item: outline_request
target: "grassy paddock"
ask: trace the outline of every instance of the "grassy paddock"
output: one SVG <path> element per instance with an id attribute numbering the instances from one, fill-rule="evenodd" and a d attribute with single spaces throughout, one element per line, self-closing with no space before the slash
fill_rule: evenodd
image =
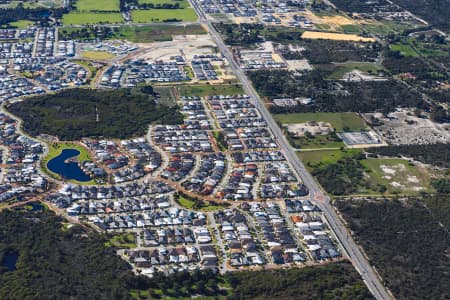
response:
<path id="1" fill-rule="evenodd" d="M 366 73 L 370 73 L 375 75 L 384 70 L 385 69 L 375 64 L 366 62 L 347 62 L 349 63 L 339 64 L 335 64 L 336 68 L 328 77 L 328 79 L 337 80 L 338 80 L 342 79 L 345 74 L 354 70 L 359 70 Z"/>
<path id="2" fill-rule="evenodd" d="M 174 19 L 185 22 L 196 21 L 198 17 L 195 12 L 192 8 L 187 8 L 183 9 L 163 9 L 141 10 L 134 10 L 131 12 L 131 16 L 134 23 L 143 23 L 162 22 L 168 20 Z"/>
<path id="3" fill-rule="evenodd" d="M 343 132 L 345 128 L 354 131 L 362 130 L 366 129 L 366 125 L 363 119 L 359 117 L 356 113 L 344 112 L 346 113 L 304 113 L 282 114 L 274 114 L 273 116 L 275 120 L 283 124 L 292 123 L 304 123 L 309 121 L 324 122 L 329 122 L 337 132 Z"/>
<path id="4" fill-rule="evenodd" d="M 430 175 L 424 170 L 420 170 L 419 168 L 409 164 L 407 160 L 395 158 L 379 159 L 371 158 L 360 161 L 366 169 L 370 177 L 370 181 L 374 183 L 386 186 L 389 193 L 399 193 L 406 194 L 410 193 L 413 194 L 422 191 L 432 192 L 430 185 Z"/>
<path id="5" fill-rule="evenodd" d="M 119 12 L 120 9 L 119 4 L 119 0 L 100 0 L 102 1 L 94 0 L 78 0 L 75 2 L 75 6 L 78 11 L 115 11 Z"/>
<path id="6" fill-rule="evenodd" d="M 72 13 L 66 14 L 62 17 L 62 21 L 63 25 L 73 25 L 94 24 L 98 24 L 102 23 L 109 24 L 123 23 L 123 19 L 121 13 L 107 13 L 85 12 L 70 12 Z"/>
<path id="7" fill-rule="evenodd" d="M 179 4 L 180 8 L 184 8 L 189 7 L 189 5 L 188 1 L 184 0 L 180 1 L 176 0 L 138 0 L 138 3 L 141 4 L 151 4 L 155 5 L 172 4 Z"/>
<path id="8" fill-rule="evenodd" d="M 181 96 L 197 96 L 204 97 L 202 96 L 221 95 L 235 95 L 244 93 L 242 86 L 237 84 L 212 85 L 206 84 L 200 84 L 198 85 L 182 85 L 178 87 L 178 91 Z"/>
<path id="9" fill-rule="evenodd" d="M 307 165 L 316 165 L 320 163 L 325 164 L 325 165 L 334 163 L 341 159 L 345 157 L 350 157 L 355 155 L 361 153 L 361 150 L 357 149 L 346 149 L 344 150 L 320 150 L 300 152 L 296 153 L 299 157 L 305 164 L 310 171 L 312 169 Z"/>

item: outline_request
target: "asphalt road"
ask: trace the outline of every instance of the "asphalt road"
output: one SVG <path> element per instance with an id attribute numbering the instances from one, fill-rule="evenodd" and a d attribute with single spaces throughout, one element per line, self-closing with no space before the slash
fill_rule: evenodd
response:
<path id="1" fill-rule="evenodd" d="M 362 277 L 372 294 L 378 299 L 393 299 L 392 295 L 389 293 L 374 270 L 365 257 L 357 244 L 353 240 L 348 231 L 332 206 L 330 202 L 330 198 L 325 194 L 304 166 L 284 136 L 281 130 L 274 120 L 256 91 L 247 77 L 235 60 L 231 51 L 227 48 L 222 39 L 195 0 L 190 0 L 193 7 L 199 16 L 201 23 L 208 27 L 208 31 L 224 56 L 228 61 L 232 69 L 243 85 L 245 91 L 251 98 L 254 104 L 268 123 L 268 125 L 288 161 L 292 166 L 299 177 L 309 189 L 311 199 L 321 208 L 328 223 L 341 245 L 346 254 Z"/>

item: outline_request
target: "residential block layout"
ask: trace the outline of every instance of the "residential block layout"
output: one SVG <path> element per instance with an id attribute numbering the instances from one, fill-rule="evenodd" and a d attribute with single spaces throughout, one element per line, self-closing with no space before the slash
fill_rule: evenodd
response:
<path id="1" fill-rule="evenodd" d="M 39 273 L 47 278 L 62 277 L 54 286 L 60 295 L 47 297 L 135 299 L 209 297 L 225 299 L 330 298 L 423 299 L 422 292 L 434 300 L 447 295 L 439 282 L 433 291 L 427 278 L 446 278 L 444 262 L 425 264 L 419 237 L 430 245 L 427 261 L 445 253 L 443 230 L 448 226 L 449 162 L 450 124 L 449 101 L 450 51 L 447 4 L 440 0 L 423 1 L 265 0 L 126 0 L 4 1 L 0 1 L 0 218 L 0 278 L 10 290 Z M 34 260 L 43 258 L 34 247 L 40 242 L 43 248 L 55 244 L 51 275 L 37 270 L 46 264 Z M 46 292 L 10 291 L 0 287 L 0 299 L 46 297 Z M 273 288 L 255 286 L 255 294 L 247 292 L 256 280 L 265 280 L 276 278 Z M 87 254 L 97 262 L 110 259 L 110 265 L 71 263 L 74 258 L 82 260 Z M 80 281 L 96 282 L 103 294 L 91 293 Z M 121 270 L 115 279 L 102 279 L 110 268 Z M 424 234 L 422 222 L 429 220 L 430 234 Z M 297 290 L 286 284 L 301 281 Z M 442 12 L 430 12 L 430 7 L 442 7 Z M 29 221 L 45 232 L 37 234 Z M 75 240 L 80 247 L 68 246 Z"/>

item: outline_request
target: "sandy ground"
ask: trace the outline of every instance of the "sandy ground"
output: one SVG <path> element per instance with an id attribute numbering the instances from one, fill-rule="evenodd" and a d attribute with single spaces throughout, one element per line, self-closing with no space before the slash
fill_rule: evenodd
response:
<path id="1" fill-rule="evenodd" d="M 306 59 L 302 59 L 300 60 L 286 60 L 287 63 L 290 70 L 300 70 L 298 71 L 306 70 L 310 70 L 314 69 L 312 67 Z"/>
<path id="2" fill-rule="evenodd" d="M 437 124 L 428 119 L 416 117 L 413 113 L 405 110 L 405 111 L 390 113 L 387 118 L 383 117 L 381 113 L 376 113 L 366 114 L 366 119 L 370 120 L 371 116 L 375 117 L 385 124 L 375 127 L 378 133 L 380 133 L 389 144 L 421 144 L 442 143 L 446 143 L 450 142 L 450 124 Z"/>
<path id="3" fill-rule="evenodd" d="M 302 38 L 309 39 L 319 39 L 338 40 L 351 41 L 370 42 L 374 42 L 377 41 L 373 38 L 369 38 L 363 37 L 353 34 L 346 34 L 332 33 L 322 32 L 306 31 L 302 34 Z"/>
<path id="4" fill-rule="evenodd" d="M 138 44 L 139 46 L 147 49 L 144 54 L 140 58 L 154 61 L 157 60 L 169 60 L 171 56 L 182 55 L 188 60 L 192 60 L 195 55 L 213 54 L 216 46 L 215 44 L 208 35 L 189 35 L 185 36 L 174 36 L 172 41 L 153 43 L 141 44 L 143 43 Z"/>

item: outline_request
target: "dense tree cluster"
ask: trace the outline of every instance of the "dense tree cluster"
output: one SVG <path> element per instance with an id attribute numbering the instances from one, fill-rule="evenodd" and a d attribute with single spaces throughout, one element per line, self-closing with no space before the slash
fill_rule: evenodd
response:
<path id="1" fill-rule="evenodd" d="M 225 43 L 232 46 L 253 47 L 258 43 L 268 40 L 278 43 L 295 43 L 300 41 L 302 30 L 297 29 L 272 26 L 265 26 L 261 24 L 254 24 L 246 23 L 238 24 L 218 23 L 214 25 L 218 31 L 224 38 Z"/>
<path id="2" fill-rule="evenodd" d="M 423 200 L 428 206 L 423 206 L 422 199 L 394 200 L 390 199 L 380 200 L 363 199 L 359 200 L 337 200 L 336 205 L 345 218 L 354 234 L 394 295 L 398 299 L 448 299 L 450 295 L 449 283 L 450 279 L 450 261 L 447 256 L 449 242 L 448 227 L 442 227 L 439 223 L 443 217 L 449 225 L 449 217 L 448 212 L 450 199 L 448 194 L 433 196 L 439 198 L 439 210 L 446 209 L 447 214 L 436 215 L 433 206 L 436 200 L 429 201 L 427 195 Z"/>
<path id="3" fill-rule="evenodd" d="M 336 195 L 347 195 L 356 193 L 360 188 L 366 186 L 370 188 L 370 183 L 364 178 L 364 168 L 360 162 L 360 160 L 364 158 L 364 155 L 359 155 L 354 157 L 346 157 L 341 159 L 335 163 L 326 164 L 315 167 L 312 173 L 327 192 Z"/>
<path id="4" fill-rule="evenodd" d="M 300 45 L 306 49 L 302 53 L 309 62 L 315 64 L 327 64 L 333 62 L 360 61 L 375 61 L 377 58 L 382 48 L 381 44 L 377 43 L 367 43 L 343 41 L 322 40 L 306 39 L 301 39 Z"/>
<path id="5" fill-rule="evenodd" d="M 299 294 L 305 299 L 373 299 L 358 274 L 349 262 L 339 262 L 317 267 L 308 267 L 300 269 L 260 271 L 256 272 L 235 272 L 224 275 L 220 275 L 209 270 L 175 273 L 168 276 L 157 272 L 151 279 L 142 275 L 137 276 L 132 273 L 130 266 L 116 255 L 114 248 L 105 246 L 107 241 L 106 236 L 97 234 L 93 230 L 76 225 L 68 227 L 62 218 L 47 210 L 39 211 L 21 210 L 5 210 L 0 213 L 0 292 L 0 299 L 160 299 L 168 297 L 179 298 L 188 298 L 196 296 L 224 297 L 231 299 L 297 299 Z M 18 257 L 15 270 L 9 272 L 2 264 L 7 253 L 17 253 Z M 230 284 L 232 289 L 222 288 Z"/>
<path id="6" fill-rule="evenodd" d="M 384 112 L 391 112 L 397 107 L 420 107 L 424 104 L 419 94 L 409 90 L 405 85 L 392 80 L 386 81 L 377 81 L 347 82 L 327 80 L 326 78 L 329 72 L 321 70 L 314 70 L 301 76 L 296 75 L 292 72 L 285 70 L 273 70 L 265 69 L 256 71 L 248 72 L 249 76 L 259 93 L 271 99 L 288 97 L 292 98 L 299 97 L 309 97 L 313 99 L 313 104 L 287 108 L 277 107 L 272 107 L 271 112 L 276 113 L 321 111 L 334 112 L 350 111 L 357 112 L 371 112 L 375 111 Z"/>
<path id="7" fill-rule="evenodd" d="M 370 148 L 368 151 L 382 156 L 398 157 L 402 156 L 409 157 L 421 162 L 434 165 L 440 167 L 450 168 L 450 144 L 439 144 L 417 145 L 393 145 L 385 147 Z"/>
<path id="8" fill-rule="evenodd" d="M 176 107 L 169 107 L 157 104 L 153 95 L 145 94 L 138 90 L 134 89 L 102 90 L 78 89 L 71 89 L 54 94 L 35 97 L 22 102 L 16 102 L 8 107 L 11 112 L 25 120 L 23 129 L 32 135 L 49 134 L 58 137 L 62 140 L 77 140 L 83 137 L 97 136 L 122 139 L 144 135 L 147 131 L 148 125 L 154 122 L 165 124 L 182 124 L 183 116 Z"/>
<path id="9" fill-rule="evenodd" d="M 393 0 L 393 2 L 399 5 L 403 8 L 411 12 L 416 15 L 420 16 L 433 25 L 446 31 L 450 30 L 450 2 L 446 0 L 418 0 L 414 1 L 404 0 Z"/>
<path id="10" fill-rule="evenodd" d="M 338 9 L 349 12 L 354 13 L 370 13 L 375 12 L 377 7 L 381 6 L 385 6 L 389 4 L 389 1 L 385 0 L 366 1 L 350 0 L 332 0 L 332 2 Z"/>
<path id="11" fill-rule="evenodd" d="M 61 18 L 62 14 L 67 12 L 67 10 L 63 8 L 48 9 L 46 8 L 25 8 L 21 2 L 16 7 L 12 8 L 0 8 L 0 25 L 6 25 L 11 22 L 22 20 L 29 20 L 43 23 L 44 25 L 48 20 L 51 15 L 56 18 Z"/>
<path id="12" fill-rule="evenodd" d="M 229 299 L 334 299 L 374 299 L 362 282 L 359 275 L 355 270 L 350 263 L 345 261 L 331 264 L 325 266 L 309 267 L 301 269 L 274 270 L 255 272 L 234 272 L 226 275 L 234 291 L 234 295 Z"/>
<path id="13" fill-rule="evenodd" d="M 447 79 L 447 75 L 441 70 L 432 65 L 424 59 L 419 57 L 409 56 L 402 55 L 399 51 L 386 50 L 384 54 L 383 65 L 386 68 L 393 74 L 410 73 L 414 75 L 416 79 L 425 81 L 430 80 Z"/>
<path id="14" fill-rule="evenodd" d="M 12 251 L 19 255 L 15 271 L 7 272 L 4 268 L 0 268 L 0 299 L 129 299 L 127 284 L 133 278 L 129 265 L 118 257 L 113 249 L 104 247 L 104 238 L 92 232 L 87 235 L 86 230 L 79 226 L 75 226 L 69 229 L 63 229 L 63 220 L 49 211 L 25 212 L 5 210 L 0 213 L 0 262 L 2 262 L 5 254 Z"/>

